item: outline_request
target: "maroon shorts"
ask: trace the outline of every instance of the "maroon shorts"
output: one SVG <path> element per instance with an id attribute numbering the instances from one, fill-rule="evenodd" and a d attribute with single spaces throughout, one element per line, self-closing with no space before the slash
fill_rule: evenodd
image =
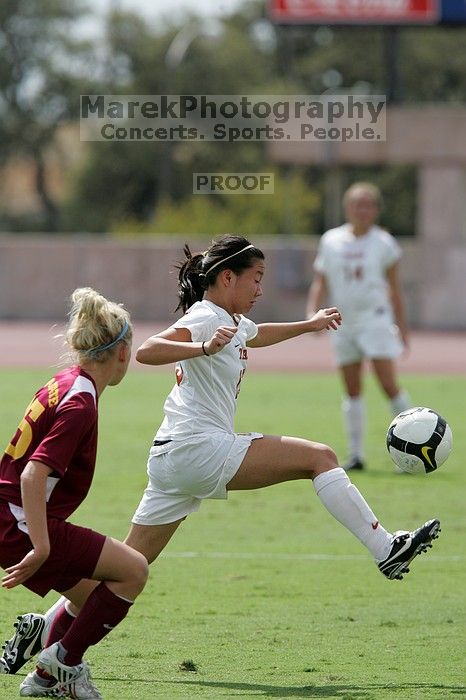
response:
<path id="1" fill-rule="evenodd" d="M 43 597 L 51 590 L 55 590 L 61 593 L 68 590 L 78 583 L 82 578 L 91 578 L 96 568 L 106 537 L 90 529 L 81 527 L 56 518 L 52 518 L 47 521 L 51 549 L 49 557 L 36 573 L 24 582 L 24 586 Z M 32 548 L 32 544 L 29 536 L 18 528 L 18 522 L 11 512 L 8 505 L 3 501 L 0 505 L 0 567 L 5 568 L 19 563 Z"/>

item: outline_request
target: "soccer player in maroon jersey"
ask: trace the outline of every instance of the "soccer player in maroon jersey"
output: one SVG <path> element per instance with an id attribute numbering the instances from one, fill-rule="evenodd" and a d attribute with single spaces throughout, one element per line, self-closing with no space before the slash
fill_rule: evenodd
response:
<path id="1" fill-rule="evenodd" d="M 128 312 L 120 305 L 109 301 L 92 289 L 81 288 L 72 293 L 70 319 L 65 338 L 76 363 L 57 374 L 35 394 L 0 462 L 0 564 L 5 571 L 1 587 L 9 589 L 21 584 L 43 597 L 52 589 L 63 594 L 79 612 L 75 618 L 64 607 L 54 619 L 44 649 L 39 656 L 36 669 L 21 683 L 19 695 L 29 697 L 55 696 L 91 700 L 103 697 L 91 682 L 88 666 L 82 657 L 90 645 L 96 644 L 125 617 L 134 600 L 144 587 L 148 574 L 148 565 L 144 556 L 122 543 L 89 529 L 69 523 L 67 519 L 85 499 L 91 485 L 95 468 L 97 441 L 98 399 L 106 386 L 118 384 L 125 376 L 131 353 L 132 330 Z"/>

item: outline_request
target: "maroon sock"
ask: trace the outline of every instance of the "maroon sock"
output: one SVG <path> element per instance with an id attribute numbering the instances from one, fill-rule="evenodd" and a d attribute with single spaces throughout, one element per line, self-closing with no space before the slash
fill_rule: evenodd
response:
<path id="1" fill-rule="evenodd" d="M 102 582 L 94 590 L 89 596 L 78 615 L 73 622 L 68 630 L 60 641 L 66 652 L 64 663 L 68 665 L 76 665 L 80 663 L 85 652 L 89 646 L 97 644 L 104 637 L 125 618 L 132 603 L 123 599 L 116 595 Z"/>
<path id="2" fill-rule="evenodd" d="M 46 685 L 49 686 L 53 686 L 57 682 L 56 679 L 51 676 L 42 669 L 40 667 L 36 667 L 35 671 L 36 675 L 40 677 L 42 680 L 47 682 Z"/>
<path id="3" fill-rule="evenodd" d="M 49 647 L 54 643 L 62 639 L 62 638 L 76 618 L 76 617 L 70 614 L 66 609 L 65 605 L 64 603 L 55 615 L 51 624 L 45 645 L 45 647 Z"/>

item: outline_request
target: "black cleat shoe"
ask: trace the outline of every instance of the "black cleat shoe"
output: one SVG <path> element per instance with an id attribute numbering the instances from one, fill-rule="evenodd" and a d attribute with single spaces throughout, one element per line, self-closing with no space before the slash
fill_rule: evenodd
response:
<path id="1" fill-rule="evenodd" d="M 42 634 L 45 627 L 45 616 L 33 613 L 28 613 L 18 617 L 14 624 L 16 631 L 13 637 L 5 642 L 0 660 L 0 673 L 11 674 L 15 674 L 27 661 L 38 653 L 43 648 Z"/>
<path id="2" fill-rule="evenodd" d="M 440 523 L 438 519 L 433 519 L 428 521 L 422 526 L 412 532 L 404 531 L 399 531 L 394 533 L 391 551 L 386 559 L 377 563 L 379 569 L 385 576 L 391 580 L 396 579 L 401 580 L 404 574 L 409 572 L 408 566 L 415 557 L 425 551 L 432 546 L 431 541 L 437 538 L 440 531 Z"/>
<path id="3" fill-rule="evenodd" d="M 363 461 L 357 457 L 351 457 L 346 463 L 342 465 L 342 467 L 345 471 L 354 470 L 362 470 L 366 467 L 365 466 Z"/>

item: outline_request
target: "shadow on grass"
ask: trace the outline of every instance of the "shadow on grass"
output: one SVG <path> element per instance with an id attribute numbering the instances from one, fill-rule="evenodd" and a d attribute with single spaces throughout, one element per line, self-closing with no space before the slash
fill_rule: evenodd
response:
<path id="1" fill-rule="evenodd" d="M 295 686 L 290 687 L 250 683 L 220 682 L 208 681 L 168 681 L 163 684 L 183 684 L 202 688 L 223 689 L 237 692 L 239 697 L 247 692 L 252 693 L 251 697 L 278 698 L 341 698 L 347 700 L 368 700 L 381 697 L 380 692 L 387 691 L 386 697 L 393 697 L 393 700 L 398 700 L 400 691 L 419 690 L 427 692 L 432 690 L 441 691 L 443 697 L 447 698 L 452 695 L 460 695 L 464 697 L 466 686 L 423 683 L 387 684 L 368 684 L 364 686 L 359 686 L 351 684 L 335 684 Z"/>

